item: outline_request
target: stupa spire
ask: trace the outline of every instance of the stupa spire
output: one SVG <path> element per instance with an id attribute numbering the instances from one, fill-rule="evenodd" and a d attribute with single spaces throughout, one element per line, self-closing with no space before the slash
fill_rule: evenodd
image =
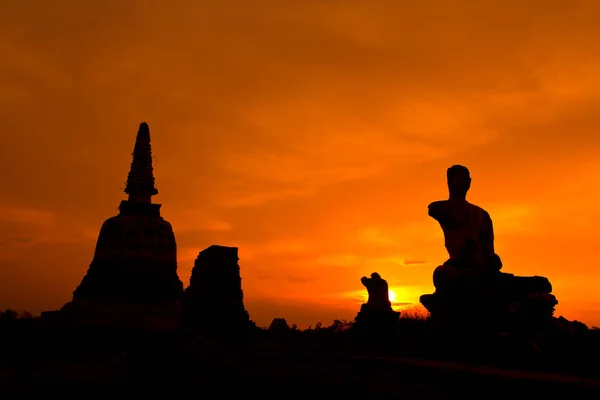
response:
<path id="1" fill-rule="evenodd" d="M 127 183 L 124 192 L 129 195 L 129 202 L 151 203 L 151 196 L 158 194 L 158 191 L 155 186 L 155 179 L 153 175 L 152 156 L 149 127 L 147 123 L 142 122 L 139 127 L 135 143 L 133 154 L 133 158 L 127 180 Z"/>

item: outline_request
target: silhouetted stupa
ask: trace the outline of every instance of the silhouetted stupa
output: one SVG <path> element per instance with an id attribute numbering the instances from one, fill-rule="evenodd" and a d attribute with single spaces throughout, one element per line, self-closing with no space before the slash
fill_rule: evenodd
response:
<path id="1" fill-rule="evenodd" d="M 125 191 L 128 195 L 128 199 L 121 202 L 118 215 L 105 221 L 100 231 L 93 259 L 87 273 L 73 294 L 73 301 L 63 307 L 63 311 L 72 312 L 81 311 L 85 314 L 94 315 L 110 318 L 109 314 L 121 314 L 131 307 L 144 309 L 127 318 L 137 319 L 157 317 L 161 315 L 179 320 L 180 316 L 178 310 L 184 287 L 177 274 L 177 253 L 175 237 L 170 223 L 163 219 L 160 214 L 161 204 L 151 203 L 152 196 L 158 194 L 153 173 L 149 126 L 145 123 L 141 123 L 137 134 L 130 171 L 128 175 Z"/>

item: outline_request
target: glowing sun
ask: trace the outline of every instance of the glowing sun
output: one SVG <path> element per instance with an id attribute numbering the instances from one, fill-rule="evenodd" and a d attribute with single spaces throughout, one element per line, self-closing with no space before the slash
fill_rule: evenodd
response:
<path id="1" fill-rule="evenodd" d="M 397 297 L 396 293 L 392 290 L 388 290 L 389 295 L 389 299 L 391 303 L 396 303 L 397 301 Z"/>

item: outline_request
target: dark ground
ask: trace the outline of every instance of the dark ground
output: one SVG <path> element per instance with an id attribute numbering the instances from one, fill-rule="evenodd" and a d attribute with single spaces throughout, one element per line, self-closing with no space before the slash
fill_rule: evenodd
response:
<path id="1" fill-rule="evenodd" d="M 227 396 L 259 396 L 263 398 L 344 397 L 375 399 L 459 399 L 475 397 L 506 399 L 510 396 L 535 396 L 539 398 L 600 398 L 600 331 L 592 331 L 578 338 L 533 344 L 524 339 L 500 337 L 488 338 L 432 335 L 425 321 L 402 320 L 398 330 L 388 340 L 358 337 L 347 323 L 337 321 L 330 327 L 302 332 L 293 330 L 281 335 L 259 329 L 243 341 L 226 339 L 226 335 L 210 340 L 197 332 L 181 331 L 164 333 L 47 327 L 32 320 L 4 323 L 0 330 L 0 399 L 43 397 L 60 398 L 71 396 L 87 399 L 135 395 L 219 398 Z"/>
<path id="2" fill-rule="evenodd" d="M 176 360 L 164 361 L 160 365 L 139 360 L 104 362 L 51 363 L 37 366 L 2 387 L 1 398 L 26 398 L 43 395 L 46 399 L 74 395 L 84 398 L 98 398 L 117 393 L 140 396 L 161 393 L 212 398 L 231 396 L 258 396 L 265 398 L 334 396 L 390 399 L 394 398 L 417 399 L 461 399 L 481 396 L 487 399 L 503 399 L 513 396 L 535 394 L 536 398 L 599 398 L 600 385 L 588 382 L 562 383 L 549 380 L 538 381 L 525 377 L 505 377 L 489 374 L 466 372 L 434 366 L 425 366 L 404 362 L 369 359 L 355 359 L 341 356 L 306 354 L 269 354 L 264 351 L 246 355 L 241 359 L 231 359 L 229 364 L 213 365 L 202 359 L 188 361 L 176 366 Z"/>
<path id="3" fill-rule="evenodd" d="M 278 338 L 263 332 L 261 336 L 243 344 L 224 340 L 208 340 L 187 332 L 162 334 L 68 331 L 36 331 L 28 336 L 21 331 L 17 337 L 3 337 L 5 345 L 11 339 L 16 346 L 4 347 L 0 377 L 0 399 L 41 397 L 52 398 L 75 396 L 86 399 L 120 395 L 175 395 L 220 398 L 226 396 L 259 396 L 263 398 L 288 398 L 328 396 L 374 399 L 459 399 L 477 397 L 505 399 L 510 396 L 534 395 L 538 398 L 600 398 L 600 375 L 596 369 L 582 368 L 577 379 L 551 375 L 549 371 L 536 375 L 515 371 L 515 363 L 506 364 L 518 354 L 512 354 L 495 345 L 494 352 L 506 356 L 494 358 L 495 364 L 506 368 L 490 368 L 492 351 L 485 354 L 477 347 L 470 357 L 465 355 L 457 341 L 455 351 L 443 354 L 429 346 L 430 352 L 423 352 L 423 343 L 405 338 L 394 349 L 381 344 L 357 347 L 341 333 L 323 332 L 320 337 L 301 335 Z M 541 358 L 527 360 L 522 356 L 520 365 L 530 370 L 548 370 L 548 363 Z M 460 363 L 439 362 L 442 358 Z"/>

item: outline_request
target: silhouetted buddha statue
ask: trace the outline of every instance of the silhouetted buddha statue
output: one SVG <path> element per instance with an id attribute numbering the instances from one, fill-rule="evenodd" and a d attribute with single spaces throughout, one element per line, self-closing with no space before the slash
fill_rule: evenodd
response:
<path id="1" fill-rule="evenodd" d="M 444 264 L 436 269 L 434 273 L 434 284 L 439 291 L 454 288 L 460 275 L 477 276 L 483 278 L 498 272 L 503 267 L 499 256 L 495 253 L 493 224 L 489 213 L 483 209 L 468 202 L 466 196 L 471 184 L 470 174 L 466 167 L 457 164 L 448 169 L 447 174 L 448 186 L 450 195 L 448 200 L 432 202 L 429 206 L 429 215 L 439 222 L 444 234 L 445 245 L 450 257 Z"/>
<path id="2" fill-rule="evenodd" d="M 488 212 L 481 208 L 468 202 L 466 196 L 471 184 L 469 169 L 461 165 L 454 165 L 447 170 L 447 179 L 450 199 L 431 203 L 428 214 L 440 224 L 444 234 L 445 246 L 449 254 L 449 259 L 442 265 L 436 268 L 433 275 L 433 281 L 436 288 L 435 295 L 421 295 L 421 302 L 433 315 L 435 310 L 440 310 L 440 302 L 451 302 L 453 298 L 470 298 L 471 304 L 475 299 L 471 296 L 476 295 L 479 301 L 486 299 L 496 303 L 508 302 L 512 306 L 526 297 L 530 299 L 534 297 L 545 305 L 540 308 L 549 310 L 550 317 L 557 303 L 555 297 L 548 294 L 553 290 L 550 282 L 545 277 L 515 277 L 514 275 L 500 272 L 502 263 L 494 248 L 494 233 L 492 220 Z"/>
<path id="3" fill-rule="evenodd" d="M 369 309 L 384 311 L 392 310 L 389 298 L 389 290 L 387 282 L 377 273 L 372 273 L 370 278 L 364 277 L 361 278 L 361 283 L 366 287 L 368 294 L 368 299 L 366 305 Z"/>

